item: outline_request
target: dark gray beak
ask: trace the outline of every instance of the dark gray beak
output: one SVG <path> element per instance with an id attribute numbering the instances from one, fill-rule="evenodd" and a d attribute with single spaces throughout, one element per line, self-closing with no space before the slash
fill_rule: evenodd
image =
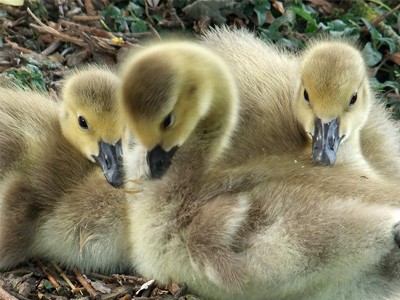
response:
<path id="1" fill-rule="evenodd" d="M 103 171 L 104 175 L 106 179 L 112 186 L 117 188 L 122 186 L 124 173 L 123 170 L 123 162 L 122 143 L 120 139 L 115 145 L 109 144 L 102 141 L 99 144 L 99 156 L 92 156 L 98 164 L 99 164 Z"/>
<path id="2" fill-rule="evenodd" d="M 338 119 L 337 118 L 328 123 L 322 123 L 321 119 L 318 118 L 315 122 L 315 130 L 313 138 L 313 148 L 312 155 L 314 163 L 318 164 L 327 165 L 334 165 L 336 159 L 336 155 L 340 144 Z"/>
<path id="3" fill-rule="evenodd" d="M 178 147 L 174 147 L 169 151 L 168 152 L 162 149 L 163 148 L 159 145 L 155 146 L 152 150 L 147 152 L 147 163 L 148 165 L 150 170 L 150 174 L 151 178 L 156 179 L 161 178 L 165 173 L 168 169 L 171 164 L 172 159 Z"/>

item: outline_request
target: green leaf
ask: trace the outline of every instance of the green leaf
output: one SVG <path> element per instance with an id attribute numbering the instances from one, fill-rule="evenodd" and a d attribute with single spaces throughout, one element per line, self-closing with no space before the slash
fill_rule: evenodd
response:
<path id="1" fill-rule="evenodd" d="M 262 26 L 265 22 L 267 11 L 269 11 L 271 7 L 271 2 L 270 4 L 269 0 L 255 0 L 257 1 L 253 1 L 254 7 L 254 11 L 256 12 L 257 16 L 257 21 L 259 26 Z"/>
<path id="2" fill-rule="evenodd" d="M 31 89 L 39 91 L 46 91 L 46 88 L 43 76 L 39 68 L 31 64 L 27 64 L 26 67 L 20 69 L 16 71 L 12 70 L 7 70 L 4 72 L 13 79 L 12 83 L 17 87 L 24 90 L 28 90 Z"/>
<path id="3" fill-rule="evenodd" d="M 381 36 L 381 35 L 371 23 L 367 20 L 363 18 L 362 17 L 361 21 L 365 24 L 369 31 L 370 32 L 373 45 L 374 48 L 376 48 L 378 41 Z"/>
<path id="4" fill-rule="evenodd" d="M 397 50 L 396 42 L 393 39 L 389 38 L 381 37 L 378 40 L 380 45 L 385 44 L 388 46 L 391 53 L 395 53 Z"/>
<path id="5" fill-rule="evenodd" d="M 373 48 L 370 42 L 368 42 L 365 46 L 362 52 L 366 60 L 368 66 L 372 67 L 378 64 L 382 58 L 382 54 L 378 51 L 374 49 Z"/>
<path id="6" fill-rule="evenodd" d="M 131 32 L 144 32 L 148 31 L 148 29 L 145 22 L 142 20 L 138 18 L 134 18 L 136 19 L 131 23 L 130 28 Z"/>
<path id="7" fill-rule="evenodd" d="M 126 8 L 131 14 L 136 16 L 137 17 L 142 17 L 144 15 L 144 11 L 143 7 L 139 6 L 132 2 L 130 2 Z"/>
<path id="8" fill-rule="evenodd" d="M 259 26 L 262 26 L 265 22 L 267 12 L 268 11 L 264 9 L 259 7 L 255 7 L 254 10 L 256 12 L 257 16 L 257 21 Z"/>
<path id="9" fill-rule="evenodd" d="M 286 26 L 289 28 L 293 26 L 291 19 L 288 14 L 287 14 L 275 19 L 268 28 L 268 30 L 270 33 L 271 34 L 278 34 L 279 37 L 283 36 L 279 33 L 279 31 L 282 26 Z"/>
<path id="10" fill-rule="evenodd" d="M 162 15 L 156 14 L 152 15 L 153 19 L 154 18 L 157 22 L 159 22 L 165 19 Z"/>
<path id="11" fill-rule="evenodd" d="M 121 10 L 112 4 L 108 6 L 107 7 L 105 10 L 101 11 L 101 15 L 105 17 L 106 18 L 116 19 L 120 17 L 122 14 Z"/>
<path id="12" fill-rule="evenodd" d="M 315 31 L 318 27 L 316 22 L 312 16 L 306 11 L 301 7 L 294 6 L 290 8 L 292 11 L 302 18 L 307 21 L 308 25 L 306 29 L 306 32 L 311 33 Z"/>

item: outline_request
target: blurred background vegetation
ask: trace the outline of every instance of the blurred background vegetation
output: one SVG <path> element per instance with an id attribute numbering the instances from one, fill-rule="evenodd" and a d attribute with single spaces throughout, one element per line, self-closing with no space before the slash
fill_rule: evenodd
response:
<path id="1" fill-rule="evenodd" d="M 219 26 L 225 24 L 231 27 L 244 27 L 254 31 L 263 39 L 272 41 L 283 46 L 292 51 L 301 50 L 307 40 L 321 34 L 348 38 L 357 42 L 362 50 L 370 67 L 373 86 L 396 118 L 400 120 L 400 12 L 399 0 L 247 0 L 242 1 L 228 0 L 133 0 L 129 1 L 89 0 L 28 0 L 23 6 L 15 7 L 0 5 L 0 71 L 3 78 L 12 79 L 13 84 L 23 88 L 27 86 L 42 90 L 54 89 L 57 93 L 58 82 L 68 68 L 88 62 L 97 62 L 115 64 L 127 48 L 135 46 L 148 38 L 161 38 L 165 35 L 199 35 L 210 26 Z M 28 15 L 27 7 L 33 12 Z"/>
<path id="2" fill-rule="evenodd" d="M 48 92 L 57 99 L 60 85 L 63 77 L 68 70 L 86 63 L 98 63 L 116 66 L 130 47 L 137 47 L 148 39 L 157 39 L 172 35 L 194 37 L 210 27 L 223 25 L 249 29 L 265 40 L 269 40 L 294 52 L 300 51 L 308 40 L 322 34 L 350 39 L 356 42 L 362 50 L 371 71 L 372 86 L 396 119 L 400 119 L 400 0 L 246 0 L 242 1 L 228 0 L 119 0 L 115 1 L 103 0 L 25 0 L 22 6 L 0 5 L 0 84 Z M 31 264 L 28 273 L 7 281 L 19 295 L 26 294 L 25 299 L 68 299 L 60 297 L 65 290 L 59 291 L 47 280 L 45 275 L 37 271 Z M 158 287 L 150 289 L 151 295 L 162 295 L 163 299 L 178 299 L 182 289 L 178 286 Z M 136 291 L 140 289 L 142 282 L 131 281 Z M 198 299 L 191 295 L 186 295 L 184 299 Z M 119 288 L 120 280 L 117 275 L 116 281 Z M 102 275 L 90 278 L 107 278 Z M 0 283 L 6 279 L 0 275 Z M 14 2 L 22 0 L 0 0 Z M 26 285 L 30 288 L 21 291 Z"/>

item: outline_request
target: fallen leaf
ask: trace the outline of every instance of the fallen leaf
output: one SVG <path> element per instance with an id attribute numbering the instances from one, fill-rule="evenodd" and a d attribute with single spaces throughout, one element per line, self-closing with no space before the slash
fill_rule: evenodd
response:
<path id="1" fill-rule="evenodd" d="M 90 283 L 95 290 L 103 294 L 109 294 L 113 291 L 103 283 L 100 281 L 90 281 Z"/>
<path id="2" fill-rule="evenodd" d="M 309 2 L 317 6 L 321 7 L 322 10 L 328 14 L 331 14 L 334 6 L 329 2 L 325 0 L 306 0 Z"/>
<path id="3" fill-rule="evenodd" d="M 269 24 L 273 24 L 272 23 L 275 19 L 275 18 L 270 11 L 268 11 L 266 17 L 265 23 Z"/>
<path id="4" fill-rule="evenodd" d="M 271 2 L 274 8 L 278 10 L 282 15 L 285 13 L 285 10 L 283 5 L 281 1 L 271 0 Z"/>
<path id="5" fill-rule="evenodd" d="M 390 54 L 388 55 L 388 59 L 393 62 L 399 66 L 400 66 L 400 52 L 396 52 L 398 53 Z"/>
<path id="6" fill-rule="evenodd" d="M 182 288 L 175 282 L 171 282 L 171 283 L 167 285 L 167 289 L 173 294 L 174 294 Z"/>
<path id="7" fill-rule="evenodd" d="M 143 284 L 140 288 L 136 293 L 137 296 L 141 291 L 146 290 L 156 281 L 152 279 L 153 280 L 150 280 Z"/>
<path id="8" fill-rule="evenodd" d="M 156 8 L 158 5 L 160 1 L 158 0 L 147 0 L 148 5 L 152 8 Z"/>

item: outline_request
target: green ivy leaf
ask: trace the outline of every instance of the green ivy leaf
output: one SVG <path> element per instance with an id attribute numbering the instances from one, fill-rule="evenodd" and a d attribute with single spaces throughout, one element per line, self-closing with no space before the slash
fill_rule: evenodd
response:
<path id="1" fill-rule="evenodd" d="M 378 51 L 373 48 L 370 42 L 368 42 L 365 46 L 362 52 L 366 60 L 368 66 L 372 67 L 378 64 L 382 58 L 382 54 Z"/>
<path id="2" fill-rule="evenodd" d="M 252 1 L 254 5 L 254 11 L 256 12 L 257 16 L 257 21 L 259 26 L 262 26 L 265 22 L 267 11 L 269 11 L 271 7 L 271 2 L 270 4 L 269 0 L 254 0 L 256 1 Z"/>
<path id="3" fill-rule="evenodd" d="M 146 24 L 144 21 L 138 18 L 134 18 L 136 19 L 131 23 L 130 28 L 131 32 L 144 32 L 148 31 Z"/>
<path id="4" fill-rule="evenodd" d="M 395 53 L 397 50 L 396 42 L 393 39 L 389 38 L 381 37 L 378 40 L 380 45 L 385 44 L 388 46 L 391 53 Z"/>
<path id="5" fill-rule="evenodd" d="M 6 70 L 5 73 L 12 78 L 13 78 L 12 83 L 19 88 L 25 90 L 33 89 L 39 91 L 46 91 L 46 88 L 43 76 L 39 68 L 31 64 L 27 64 L 26 67 L 20 69 L 16 71 L 12 70 Z"/>
<path id="6" fill-rule="evenodd" d="M 294 6 L 290 8 L 294 13 L 302 18 L 307 21 L 308 27 L 307 25 L 306 32 L 309 33 L 313 33 L 318 27 L 316 22 L 312 16 L 303 8 L 301 7 Z"/>
<path id="7" fill-rule="evenodd" d="M 127 7 L 126 9 L 133 15 L 135 15 L 137 17 L 142 17 L 144 15 L 144 11 L 143 7 L 140 6 L 132 2 L 130 2 Z"/>

